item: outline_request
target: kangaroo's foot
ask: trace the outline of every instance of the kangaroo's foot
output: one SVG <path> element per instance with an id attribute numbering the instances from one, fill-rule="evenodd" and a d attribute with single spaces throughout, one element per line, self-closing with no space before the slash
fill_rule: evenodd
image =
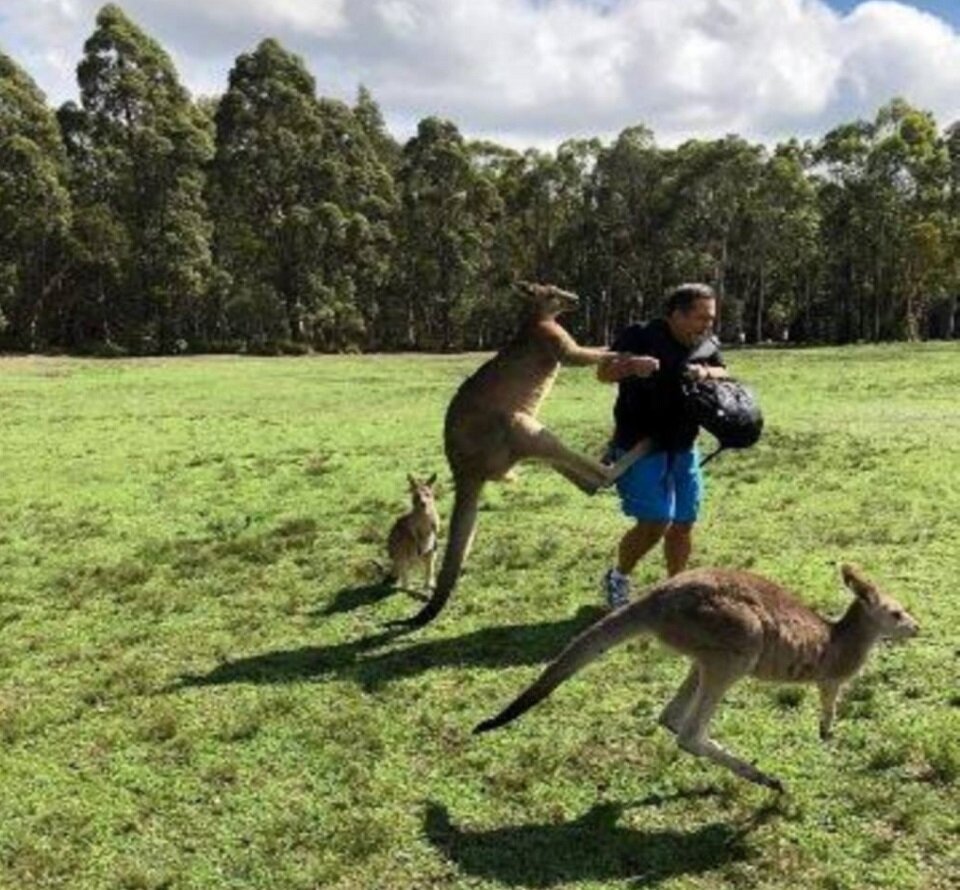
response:
<path id="1" fill-rule="evenodd" d="M 786 790 L 779 778 L 766 774 L 751 764 L 732 754 L 708 737 L 694 738 L 685 735 L 682 731 L 678 735 L 678 744 L 684 750 L 697 756 L 704 756 L 727 768 L 739 776 L 749 781 L 782 793 Z"/>
<path id="2" fill-rule="evenodd" d="M 627 471 L 638 460 L 652 451 L 653 446 L 649 439 L 643 439 L 625 453 L 611 465 L 602 464 L 604 475 L 604 481 L 602 487 L 606 487 L 615 483 L 617 479 Z"/>
<path id="3" fill-rule="evenodd" d="M 657 720 L 658 725 L 675 735 L 679 734 L 680 726 L 679 721 L 673 721 L 667 718 L 662 713 Z"/>
<path id="4" fill-rule="evenodd" d="M 604 487 L 609 484 L 606 479 L 598 474 L 595 476 L 587 476 L 581 471 L 572 469 L 566 466 L 555 463 L 551 463 L 552 467 L 565 478 L 571 482 L 582 492 L 590 496 L 594 495 Z"/>

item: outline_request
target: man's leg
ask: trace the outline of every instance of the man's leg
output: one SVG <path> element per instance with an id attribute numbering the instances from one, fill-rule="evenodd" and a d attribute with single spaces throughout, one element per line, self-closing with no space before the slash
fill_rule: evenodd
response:
<path id="1" fill-rule="evenodd" d="M 674 522 L 666 530 L 663 535 L 664 544 L 663 549 L 669 577 L 673 576 L 686 569 L 692 548 L 692 533 L 694 522 Z"/>
<path id="2" fill-rule="evenodd" d="M 617 570 L 624 575 L 629 575 L 638 563 L 664 536 L 672 526 L 665 522 L 645 520 L 637 520 L 636 524 L 625 533 L 619 542 Z"/>
<path id="3" fill-rule="evenodd" d="M 664 535 L 664 554 L 668 573 L 671 577 L 686 569 L 692 549 L 692 532 L 698 516 L 703 496 L 703 479 L 699 464 L 699 454 L 695 446 L 687 451 L 675 453 L 670 469 L 676 497 L 674 519 Z"/>
<path id="4" fill-rule="evenodd" d="M 673 495 L 667 484 L 666 473 L 666 454 L 656 452 L 639 459 L 616 482 L 623 513 L 634 520 L 634 524 L 622 537 L 618 547 L 617 563 L 606 572 L 603 579 L 603 587 L 607 603 L 613 609 L 629 602 L 630 590 L 629 575 L 641 558 L 660 542 L 669 524 Z"/>

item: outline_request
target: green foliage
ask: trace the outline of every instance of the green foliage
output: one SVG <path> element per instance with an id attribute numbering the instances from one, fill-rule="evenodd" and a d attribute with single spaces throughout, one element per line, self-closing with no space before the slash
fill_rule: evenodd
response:
<path id="1" fill-rule="evenodd" d="M 174 352 L 185 338 L 195 337 L 204 320 L 205 302 L 213 272 L 209 244 L 211 226 L 203 196 L 204 166 L 213 155 L 209 122 L 180 85 L 173 64 L 161 47 L 131 22 L 117 6 L 107 4 L 97 15 L 97 28 L 86 43 L 78 72 L 82 109 L 69 104 L 61 110 L 60 119 L 72 163 L 76 209 L 77 302 L 75 323 L 90 339 L 114 340 L 135 352 Z"/>
<path id="2" fill-rule="evenodd" d="M 484 274 L 502 202 L 489 175 L 472 164 L 469 148 L 453 122 L 430 117 L 419 123 L 417 135 L 404 146 L 397 178 L 400 201 L 397 280 L 395 287 L 406 296 L 391 327 L 399 336 L 408 338 L 403 346 L 423 345 L 446 351 L 461 345 L 468 336 L 464 330 L 487 284 Z M 412 336 L 419 330 L 417 341 Z"/>
<path id="3" fill-rule="evenodd" d="M 842 123 L 816 142 L 787 141 L 769 149 L 734 135 L 661 148 L 643 123 L 627 126 L 609 145 L 598 139 L 570 139 L 551 153 L 464 139 L 456 123 L 428 115 L 405 145 L 395 141 L 371 92 L 360 85 L 354 106 L 320 95 L 305 62 L 271 37 L 235 60 L 224 95 L 190 100 L 166 51 L 113 4 L 101 8 L 78 69 L 81 105 L 66 103 L 53 118 L 40 91 L 8 57 L 0 58 L 0 348 L 165 354 L 226 349 L 275 354 L 280 343 L 326 352 L 486 349 L 502 345 L 515 326 L 510 283 L 523 278 L 555 282 L 581 293 L 582 312 L 566 320 L 577 338 L 608 343 L 625 323 L 655 315 L 667 290 L 681 281 L 706 280 L 722 295 L 719 332 L 728 339 L 840 342 L 955 337 L 960 286 L 960 130 L 955 124 L 942 133 L 931 113 L 894 98 L 870 120 Z"/>
<path id="4" fill-rule="evenodd" d="M 441 887 L 736 888 L 830 887 L 947 890 L 954 885 L 958 769 L 955 631 L 960 614 L 954 575 L 960 494 L 949 473 L 958 461 L 957 346 L 945 345 L 733 352 L 730 365 L 759 391 L 769 425 L 757 447 L 723 455 L 707 467 L 708 493 L 694 564 L 751 567 L 790 586 L 827 615 L 837 616 L 850 600 L 835 572 L 838 561 L 853 560 L 915 613 L 923 632 L 907 645 L 879 647 L 846 697 L 830 744 L 818 740 L 816 692 L 747 681 L 733 690 L 714 721 L 717 740 L 785 777 L 789 792 L 778 799 L 684 753 L 655 724 L 655 714 L 685 673 L 678 658 L 642 639 L 616 648 L 503 733 L 473 738 L 469 728 L 504 704 L 599 611 L 598 581 L 627 525 L 612 495 L 587 498 L 546 467 L 523 465 L 516 483 L 487 487 L 474 549 L 453 602 L 434 625 L 409 637 L 383 637 L 383 623 L 416 610 L 414 598 L 378 585 L 389 524 L 408 507 L 406 473 L 440 472 L 443 527 L 453 503 L 440 434 L 444 405 L 478 359 L 458 357 L 183 358 L 151 361 L 8 358 L 0 363 L 0 579 L 0 776 L 0 888 L 111 888 Z M 608 431 L 613 392 L 585 371 L 567 371 L 546 406 L 546 421 L 570 444 L 592 453 Z M 664 577 L 661 554 L 652 554 L 636 571 L 641 586 Z"/>
<path id="5" fill-rule="evenodd" d="M 240 56 L 230 74 L 230 87 L 216 108 L 217 147 L 211 190 L 217 221 L 217 258 L 229 278 L 231 295 L 223 307 L 224 334 L 239 335 L 253 342 L 279 337 L 310 343 L 323 350 L 367 343 L 379 312 L 379 294 L 385 280 L 392 237 L 390 222 L 395 203 L 392 179 L 372 139 L 377 137 L 375 116 L 369 100 L 362 105 L 362 121 L 343 103 L 316 97 L 313 79 L 300 60 L 274 40 L 263 41 L 253 53 Z"/>
<path id="6" fill-rule="evenodd" d="M 48 342 L 57 314 L 58 263 L 61 259 L 71 215 L 71 201 L 66 185 L 65 159 L 56 120 L 48 108 L 44 96 L 29 77 L 8 57 L 0 53 L 0 344 L 31 351 Z"/>

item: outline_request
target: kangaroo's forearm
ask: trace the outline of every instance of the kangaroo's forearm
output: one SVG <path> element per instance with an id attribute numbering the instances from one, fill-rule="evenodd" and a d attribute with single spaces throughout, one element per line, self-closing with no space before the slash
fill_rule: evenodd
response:
<path id="1" fill-rule="evenodd" d="M 598 365 L 611 356 L 610 350 L 605 347 L 585 347 L 577 346 L 566 349 L 561 355 L 560 359 L 561 365 L 570 366 L 585 366 Z"/>

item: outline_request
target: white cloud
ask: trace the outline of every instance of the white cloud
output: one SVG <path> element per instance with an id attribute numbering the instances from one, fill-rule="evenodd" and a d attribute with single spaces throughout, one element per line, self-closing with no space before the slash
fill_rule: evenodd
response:
<path id="1" fill-rule="evenodd" d="M 934 111 L 943 125 L 960 117 L 960 35 L 944 22 L 905 3 L 866 1 L 843 17 L 818 0 L 416 0 L 124 0 L 125 11 L 170 51 L 186 84 L 197 93 L 221 92 L 234 57 L 270 35 L 305 57 L 322 93 L 351 99 L 361 81 L 370 88 L 398 136 L 406 136 L 419 118 L 434 113 L 452 118 L 469 136 L 484 136 L 515 145 L 552 145 L 571 135 L 612 135 L 627 126 L 644 122 L 667 144 L 690 135 L 715 136 L 734 131 L 754 140 L 820 135 L 838 121 L 870 116 L 894 94 Z M 0 18 L 0 45 L 28 69 L 56 103 L 76 95 L 73 73 L 84 40 L 93 29 L 98 0 L 4 0 Z"/>

